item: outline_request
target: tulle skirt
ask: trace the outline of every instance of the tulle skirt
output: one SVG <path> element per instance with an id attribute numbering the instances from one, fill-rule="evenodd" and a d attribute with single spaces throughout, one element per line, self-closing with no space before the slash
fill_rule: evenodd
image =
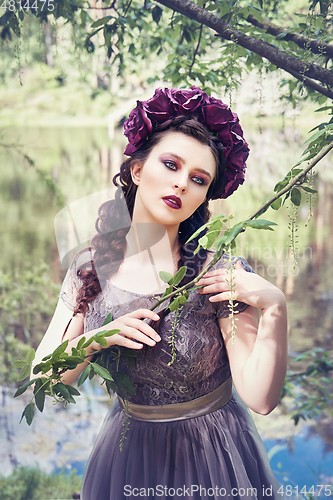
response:
<path id="1" fill-rule="evenodd" d="M 232 399 L 220 409 L 199 417 L 170 422 L 144 422 L 130 419 L 121 451 L 119 447 L 126 417 L 116 400 L 105 420 L 90 457 L 84 477 L 81 495 L 81 500 L 115 500 L 144 498 L 165 500 L 175 498 L 200 500 L 204 499 L 217 500 L 226 497 L 242 500 L 255 500 L 265 498 L 280 500 L 279 485 L 272 472 L 264 446 L 249 411 L 235 392 Z"/>

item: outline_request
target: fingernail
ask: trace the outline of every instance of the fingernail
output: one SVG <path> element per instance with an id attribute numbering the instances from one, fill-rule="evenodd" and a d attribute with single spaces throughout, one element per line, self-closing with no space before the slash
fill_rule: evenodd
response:
<path id="1" fill-rule="evenodd" d="M 154 314 L 154 317 L 157 321 L 159 318 L 160 317 L 156 314 Z"/>
<path id="2" fill-rule="evenodd" d="M 157 334 L 156 333 L 155 338 L 158 342 L 159 341 L 161 340 L 161 337 Z"/>

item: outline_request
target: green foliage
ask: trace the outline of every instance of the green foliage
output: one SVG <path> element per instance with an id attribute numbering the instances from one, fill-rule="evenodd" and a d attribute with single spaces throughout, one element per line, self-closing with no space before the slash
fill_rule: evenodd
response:
<path id="1" fill-rule="evenodd" d="M 285 398 L 291 401 L 286 403 L 289 412 L 296 425 L 302 419 L 315 418 L 330 405 L 332 400 L 331 382 L 331 373 L 333 370 L 333 360 L 332 353 L 328 352 L 321 348 L 314 348 L 294 358 L 292 363 L 302 363 L 310 361 L 302 371 L 288 371 L 281 395 L 281 401 Z"/>
<path id="2" fill-rule="evenodd" d="M 2 40 L 13 40 L 20 36 L 27 26 L 40 23 L 44 29 L 46 20 L 54 32 L 65 25 L 73 27 L 71 51 L 86 52 L 92 58 L 102 45 L 112 68 L 122 78 L 131 73 L 137 73 L 145 61 L 156 62 L 159 68 L 158 75 L 153 64 L 154 72 L 147 75 L 148 83 L 157 79 L 170 82 L 173 86 L 196 84 L 210 92 L 217 88 L 225 87 L 227 91 L 239 85 L 241 75 L 255 68 L 269 72 L 277 70 L 274 60 L 266 63 L 262 56 L 240 45 L 236 35 L 229 40 L 216 36 L 213 30 L 193 20 L 190 15 L 180 14 L 161 4 L 138 0 L 119 0 L 110 7 L 105 6 L 99 18 L 92 14 L 93 10 L 82 0 L 73 3 L 66 0 L 54 2 L 37 2 L 38 9 L 25 9 L 15 0 L 15 9 L 7 10 L 0 19 Z M 310 44 L 301 47 L 287 37 L 290 32 L 329 44 L 332 40 L 331 19 L 327 14 L 329 1 L 320 1 L 320 13 L 311 6 L 299 13 L 297 4 L 288 8 L 288 2 L 258 2 L 254 5 L 243 2 L 231 2 L 227 0 L 196 2 L 208 13 L 223 21 L 256 41 L 263 40 L 284 54 L 293 56 L 309 65 L 313 63 L 331 68 L 331 58 L 326 59 L 324 51 L 313 52 Z M 328 99 L 312 89 L 305 90 L 304 82 L 283 76 L 281 87 L 285 97 L 295 106 L 298 100 L 308 98 L 324 102 Z M 276 35 L 254 25 L 249 15 L 261 22 L 267 19 L 283 27 L 283 32 Z M 51 50 L 43 40 L 44 52 Z M 14 58 L 14 49 L 10 48 L 11 53 Z M 46 58 L 41 52 L 39 58 Z"/>
<path id="3" fill-rule="evenodd" d="M 80 396 L 80 392 L 75 388 L 68 384 L 62 383 L 62 375 L 69 370 L 73 370 L 79 365 L 87 361 L 89 363 L 80 377 L 79 384 L 80 386 L 89 375 L 90 380 L 94 375 L 98 375 L 103 378 L 106 382 L 114 382 L 116 389 L 120 385 L 118 392 L 122 390 L 124 384 L 120 384 L 118 378 L 114 379 L 109 371 L 96 362 L 90 360 L 91 355 L 87 356 L 86 348 L 93 342 L 99 343 L 102 347 L 107 347 L 106 337 L 119 333 L 119 330 L 110 330 L 98 332 L 88 340 L 82 337 L 77 346 L 72 348 L 70 355 L 67 351 L 69 341 L 67 340 L 60 345 L 50 354 L 44 357 L 40 363 L 35 365 L 32 372 L 36 377 L 22 385 L 16 392 L 14 397 L 18 397 L 26 391 L 34 382 L 33 398 L 36 402 L 30 401 L 23 411 L 21 419 L 25 418 L 28 425 L 31 425 L 34 415 L 35 405 L 41 413 L 44 408 L 44 404 L 46 395 L 51 396 L 55 402 L 60 402 L 66 404 L 71 403 L 76 404 L 74 396 Z M 13 366 L 21 368 L 18 380 L 23 380 L 29 375 L 32 368 L 32 363 L 35 358 L 35 352 L 32 348 L 27 354 L 25 360 L 17 360 L 13 362 Z"/>
<path id="4" fill-rule="evenodd" d="M 81 484 L 81 478 L 73 471 L 69 476 L 63 473 L 50 475 L 44 472 L 39 469 L 35 469 L 31 467 L 21 467 L 16 468 L 8 477 L 0 476 L 0 488 L 2 500 L 44 500 L 48 498 L 56 499 L 57 498 L 72 498 L 72 493 L 80 490 Z"/>
<path id="5" fill-rule="evenodd" d="M 17 370 L 13 370 L 12 365 L 20 369 L 19 379 L 23 380 L 29 375 L 30 371 L 27 367 L 27 361 L 18 362 L 13 360 L 27 356 L 31 359 L 32 353 L 29 343 L 38 336 L 39 331 L 43 330 L 46 318 L 54 311 L 59 286 L 51 282 L 47 272 L 48 268 L 44 263 L 14 277 L 8 273 L 0 272 L 0 362 L 1 366 L 0 377 L 0 383 L 9 386 L 14 384 L 18 378 Z"/>

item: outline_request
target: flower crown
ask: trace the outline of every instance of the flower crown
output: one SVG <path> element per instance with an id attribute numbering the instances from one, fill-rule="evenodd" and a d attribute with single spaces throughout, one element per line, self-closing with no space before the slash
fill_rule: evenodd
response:
<path id="1" fill-rule="evenodd" d="M 130 156 L 142 146 L 156 126 L 176 117 L 189 115 L 189 118 L 195 118 L 215 135 L 219 138 L 224 148 L 226 163 L 225 171 L 226 185 L 220 198 L 227 198 L 244 182 L 247 158 L 249 154 L 249 148 L 244 138 L 237 114 L 231 112 L 227 105 L 220 100 L 210 96 L 199 88 L 194 86 L 189 89 L 156 89 L 153 97 L 145 101 L 137 101 L 137 105 L 131 112 L 124 124 L 124 133 L 129 142 L 124 153 Z"/>

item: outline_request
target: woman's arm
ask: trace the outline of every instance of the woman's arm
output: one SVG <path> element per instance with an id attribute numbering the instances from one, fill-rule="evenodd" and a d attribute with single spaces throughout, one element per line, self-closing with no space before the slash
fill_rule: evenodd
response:
<path id="1" fill-rule="evenodd" d="M 238 393 L 245 403 L 254 411 L 261 414 L 268 414 L 275 408 L 278 403 L 287 368 L 287 320 L 286 303 L 284 295 L 279 289 L 256 274 L 249 273 L 243 270 L 240 263 L 237 263 L 233 276 L 235 284 L 234 298 L 250 305 L 245 311 L 235 316 L 236 323 L 235 341 L 232 345 L 232 320 L 228 318 L 219 318 L 219 323 L 227 351 L 233 379 Z M 207 286 L 198 293 L 216 293 L 209 300 L 213 302 L 221 300 L 228 300 L 230 296 L 229 273 L 224 268 L 206 274 L 197 284 Z M 259 319 L 258 308 L 262 311 Z"/>
<path id="2" fill-rule="evenodd" d="M 139 309 L 123 316 L 105 325 L 90 331 L 84 333 L 83 317 L 80 313 L 73 317 L 73 313 L 60 299 L 50 324 L 36 352 L 36 356 L 32 368 L 37 364 L 41 362 L 42 358 L 54 351 L 62 342 L 68 339 L 69 343 L 66 352 L 71 353 L 72 347 L 76 347 L 80 339 L 84 337 L 88 340 L 97 333 L 102 331 L 115 329 L 120 330 L 120 333 L 107 337 L 108 346 L 117 345 L 134 349 L 141 349 L 145 343 L 150 346 L 154 346 L 157 342 L 161 340 L 157 332 L 141 319 L 147 318 L 157 322 L 160 317 L 152 311 L 145 309 Z M 89 360 L 79 365 L 73 370 L 69 370 L 62 375 L 62 383 L 71 384 L 77 379 L 89 362 Z M 99 343 L 93 342 L 86 350 L 88 356 L 93 354 L 102 348 Z M 34 378 L 33 373 L 30 378 Z"/>

